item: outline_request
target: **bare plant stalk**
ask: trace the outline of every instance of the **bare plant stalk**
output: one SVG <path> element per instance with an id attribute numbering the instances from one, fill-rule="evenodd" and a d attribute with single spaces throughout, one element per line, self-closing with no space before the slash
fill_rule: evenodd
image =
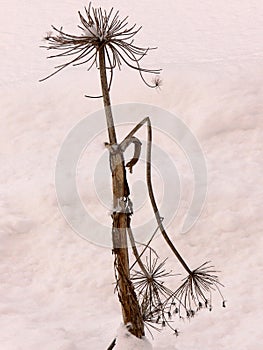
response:
<path id="1" fill-rule="evenodd" d="M 110 91 L 113 75 L 116 68 L 120 70 L 123 64 L 138 72 L 144 83 L 149 87 L 160 87 L 161 81 L 158 75 L 161 70 L 149 69 L 141 67 L 141 59 L 153 48 L 142 48 L 134 45 L 134 37 L 142 27 L 136 29 L 136 25 L 128 27 L 127 17 L 120 19 L 118 11 L 114 12 L 113 7 L 108 13 L 100 8 L 93 8 L 90 2 L 83 15 L 79 12 L 81 34 L 77 35 L 66 33 L 62 27 L 58 29 L 52 25 L 52 32 L 47 33 L 45 39 L 48 44 L 42 47 L 57 53 L 47 58 L 65 58 L 65 62 L 56 66 L 55 71 L 40 81 L 45 80 L 69 66 L 88 65 L 88 71 L 93 67 L 99 67 L 102 96 L 87 96 L 91 97 L 103 97 L 104 107 L 109 139 L 109 143 L 104 145 L 108 148 L 112 180 L 113 201 L 112 220 L 112 234 L 114 261 L 114 268 L 116 279 L 116 288 L 122 309 L 123 321 L 131 333 L 140 339 L 144 334 L 144 326 L 150 323 L 154 325 L 158 324 L 167 325 L 171 328 L 170 321 L 172 310 L 181 317 L 180 309 L 185 310 L 186 317 L 191 317 L 204 306 L 211 308 L 211 292 L 217 289 L 221 296 L 220 288 L 221 284 L 213 267 L 208 263 L 204 263 L 196 269 L 191 270 L 171 240 L 164 227 L 155 198 L 151 178 L 151 163 L 152 131 L 150 117 L 145 118 L 118 144 L 112 112 L 110 97 Z M 152 259 L 150 244 L 155 235 L 156 231 L 141 253 L 138 252 L 130 224 L 132 213 L 133 215 L 132 203 L 129 197 L 130 192 L 126 176 L 126 166 L 132 174 L 134 165 L 139 161 L 142 143 L 134 135 L 145 123 L 147 127 L 147 152 L 146 179 L 149 196 L 158 226 L 167 244 L 188 274 L 179 288 L 173 292 L 164 285 L 164 279 L 172 275 L 164 270 L 165 260 L 158 265 L 157 258 Z M 132 143 L 134 147 L 133 157 L 125 166 L 124 159 L 124 153 Z M 129 268 L 128 235 L 130 239 L 136 262 Z M 144 73 L 157 74 L 151 85 L 144 79 Z M 141 271 L 136 271 L 135 276 L 129 274 L 135 264 L 139 265 Z M 141 259 L 148 247 L 150 252 L 145 264 Z M 116 338 L 111 344 L 108 350 L 113 349 L 116 342 Z M 106 77 L 109 71 L 109 83 Z M 173 329 L 177 336 L 179 331 Z M 225 299 L 222 304 L 225 308 Z"/>
<path id="2" fill-rule="evenodd" d="M 110 160 L 112 175 L 113 203 L 113 210 L 112 217 L 113 221 L 112 225 L 113 252 L 115 255 L 115 265 L 117 273 L 117 287 L 121 304 L 124 324 L 132 326 L 129 329 L 131 333 L 140 339 L 144 334 L 144 325 L 138 301 L 134 289 L 133 285 L 130 280 L 129 258 L 127 240 L 127 231 L 130 225 L 130 214 L 124 210 L 119 209 L 121 202 L 129 196 L 129 189 L 126 177 L 126 171 L 124 161 L 123 153 L 118 147 L 117 140 L 111 107 L 107 78 L 104 47 L 102 45 L 99 50 L 100 77 L 106 118 L 108 127 Z"/>

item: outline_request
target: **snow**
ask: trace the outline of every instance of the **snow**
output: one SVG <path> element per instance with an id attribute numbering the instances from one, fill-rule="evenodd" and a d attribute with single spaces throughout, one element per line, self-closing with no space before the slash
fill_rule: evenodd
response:
<path id="1" fill-rule="evenodd" d="M 117 333 L 117 340 L 115 349 L 118 350 L 123 350 L 121 349 L 130 350 L 142 350 L 140 349 L 147 350 L 152 350 L 152 347 L 148 340 L 144 337 L 143 339 L 139 339 L 134 336 L 128 331 L 126 327 L 122 325 L 119 329 Z"/>
<path id="2" fill-rule="evenodd" d="M 160 333 L 147 334 L 147 338 L 155 350 L 248 350 L 257 350 L 262 347 L 262 269 L 262 207 L 263 197 L 262 174 L 262 120 L 263 95 L 262 54 L 262 26 L 263 6 L 261 1 L 200 1 L 197 8 L 194 0 L 164 1 L 142 0 L 137 7 L 131 2 L 101 0 L 93 3 L 108 8 L 114 6 L 123 16 L 130 15 L 130 23 L 144 26 L 138 37 L 139 43 L 160 47 L 145 59 L 146 65 L 163 68 L 163 85 L 160 91 L 148 90 L 142 83 L 136 73 L 125 69 L 116 75 L 113 83 L 112 100 L 115 104 L 135 102 L 155 105 L 181 118 L 197 137 L 206 157 L 208 189 L 204 210 L 195 226 L 185 234 L 180 234 L 178 229 L 184 220 L 193 190 L 193 175 L 184 155 L 175 142 L 156 129 L 154 135 L 156 142 L 175 163 L 179 174 L 181 190 L 180 207 L 168 230 L 177 246 L 193 269 L 209 259 L 220 272 L 220 279 L 225 286 L 222 291 L 228 306 L 222 309 L 220 297 L 215 293 L 212 313 L 205 310 L 190 322 L 175 320 L 175 326 L 179 331 L 178 338 L 166 328 Z M 66 222 L 58 207 L 55 188 L 55 166 L 60 147 L 71 129 L 84 118 L 101 108 L 101 101 L 84 98 L 84 94 L 99 94 L 98 76 L 96 70 L 87 73 L 84 67 L 70 69 L 41 84 L 37 81 L 51 72 L 56 62 L 45 60 L 46 52 L 40 50 L 41 40 L 52 24 L 69 32 L 75 30 L 78 23 L 77 10 L 83 10 L 83 1 L 27 1 L 11 2 L 3 0 L 1 15 L 1 61 L 0 138 L 1 180 L 0 207 L 0 342 L 2 350 L 67 350 L 106 349 L 118 331 L 120 349 L 139 348 L 139 342 L 131 337 L 127 340 L 125 328 L 119 328 L 121 313 L 117 297 L 113 294 L 114 280 L 111 251 L 80 238 Z M 102 142 L 107 141 L 106 135 L 102 130 L 83 154 L 78 165 L 78 180 L 80 195 L 91 211 L 96 213 L 98 222 L 107 215 L 107 205 L 99 200 L 96 193 L 90 194 L 94 171 L 100 157 L 107 155 Z M 162 258 L 169 256 L 167 267 L 184 274 L 159 235 L 153 243 Z M 133 175 L 129 177 L 136 193 L 145 193 L 142 180 L 135 167 Z M 156 170 L 155 179 L 157 198 L 161 201 L 165 180 Z M 99 179 L 101 184 L 109 184 L 108 171 Z M 145 215 L 138 205 L 137 217 L 141 220 Z M 170 283 L 178 286 L 181 276 Z M 98 226 L 90 227 L 96 237 Z M 141 349 L 151 348 L 145 340 Z M 136 121 L 143 119 L 136 114 Z"/>

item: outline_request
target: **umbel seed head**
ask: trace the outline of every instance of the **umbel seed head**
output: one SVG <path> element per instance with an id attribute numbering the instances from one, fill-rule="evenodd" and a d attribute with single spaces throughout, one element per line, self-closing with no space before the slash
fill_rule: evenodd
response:
<path id="1" fill-rule="evenodd" d="M 156 82 L 149 84 L 143 77 L 143 73 L 159 74 L 160 70 L 143 68 L 140 64 L 141 59 L 153 48 L 142 48 L 134 45 L 134 36 L 140 31 L 141 27 L 136 28 L 136 24 L 130 27 L 128 26 L 127 17 L 120 19 L 118 10 L 115 13 L 113 7 L 108 13 L 100 8 L 93 8 L 90 2 L 88 8 L 85 7 L 85 14 L 79 12 L 79 16 L 81 24 L 77 27 L 82 31 L 79 35 L 74 35 L 66 33 L 61 26 L 60 30 L 52 25 L 53 32 L 49 32 L 44 39 L 49 43 L 42 47 L 48 50 L 55 50 L 60 52 L 47 58 L 59 57 L 69 59 L 65 62 L 55 67 L 55 71 L 40 81 L 45 80 L 67 67 L 71 65 L 75 66 L 87 64 L 89 70 L 94 66 L 100 69 L 98 56 L 101 49 L 105 51 L 105 67 L 111 72 L 111 79 L 115 68 L 121 69 L 122 64 L 126 64 L 129 67 L 138 71 L 142 79 L 147 86 L 155 88 L 159 86 Z"/>

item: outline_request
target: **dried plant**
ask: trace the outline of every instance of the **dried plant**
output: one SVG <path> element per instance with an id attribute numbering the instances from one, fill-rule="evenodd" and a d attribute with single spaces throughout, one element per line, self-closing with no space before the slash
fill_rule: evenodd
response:
<path id="1" fill-rule="evenodd" d="M 55 71 L 40 81 L 47 79 L 60 71 L 70 65 L 76 66 L 80 65 L 87 64 L 89 70 L 94 66 L 100 68 L 99 57 L 99 52 L 103 46 L 105 53 L 105 68 L 110 71 L 110 75 L 109 91 L 111 87 L 113 72 L 116 67 L 120 70 L 123 63 L 129 67 L 138 71 L 145 84 L 150 87 L 156 87 L 160 86 L 160 79 L 154 79 L 153 84 L 149 84 L 143 76 L 143 72 L 154 74 L 159 74 L 160 70 L 149 69 L 141 67 L 140 62 L 143 57 L 153 48 L 141 48 L 133 44 L 133 37 L 140 31 L 141 27 L 136 28 L 136 25 L 128 27 L 127 17 L 120 19 L 118 11 L 114 13 L 112 8 L 108 13 L 100 8 L 93 8 L 90 3 L 87 9 L 86 7 L 84 16 L 79 12 L 80 21 L 82 25 L 78 26 L 82 31 L 80 35 L 74 35 L 64 32 L 63 28 L 58 29 L 52 25 L 54 32 L 49 32 L 45 38 L 49 45 L 41 47 L 51 50 L 62 51 L 61 53 L 49 56 L 48 58 L 67 58 L 73 56 L 66 62 L 55 67 Z"/>
<path id="2" fill-rule="evenodd" d="M 134 275 L 132 276 L 132 280 L 138 293 L 138 297 L 140 301 L 144 322 L 150 324 L 155 323 L 157 324 L 164 321 L 166 312 L 164 306 L 164 301 L 172 296 L 172 291 L 165 286 L 164 281 L 167 278 L 172 276 L 171 272 L 166 272 L 164 268 L 165 262 L 166 260 L 158 264 L 158 258 L 152 258 L 152 255 L 150 251 L 149 257 L 146 257 L 146 262 L 143 270 L 135 271 Z"/>
<path id="3" fill-rule="evenodd" d="M 220 283 L 217 275 L 218 271 L 215 271 L 213 266 L 209 265 L 210 262 L 206 262 L 192 272 L 189 276 L 183 279 L 183 283 L 173 294 L 171 298 L 171 305 L 176 303 L 175 302 L 179 302 L 178 307 L 178 313 L 180 317 L 182 317 L 181 310 L 181 305 L 186 313 L 186 317 L 193 317 L 195 313 L 204 307 L 208 308 L 212 311 L 212 306 L 211 293 L 213 290 L 217 290 L 222 298 L 224 307 L 225 302 L 219 288 L 220 286 L 222 287 L 224 286 Z"/>
<path id="4" fill-rule="evenodd" d="M 139 304 L 137 300 L 133 285 L 130 280 L 129 257 L 127 242 L 127 232 L 130 226 L 132 212 L 132 203 L 129 197 L 130 192 L 126 176 L 126 171 L 124 161 L 124 151 L 132 142 L 136 145 L 134 150 L 140 150 L 134 138 L 128 140 L 120 146 L 117 141 L 109 94 L 115 67 L 121 69 L 122 63 L 138 71 L 144 83 L 150 87 L 156 87 L 156 84 L 152 85 L 146 82 L 142 73 L 159 74 L 160 70 L 155 70 L 143 68 L 140 63 L 143 58 L 151 48 L 141 48 L 133 44 L 133 38 L 141 28 L 136 29 L 136 25 L 128 28 L 127 17 L 120 19 L 118 10 L 115 14 L 112 8 L 108 13 L 100 8 L 93 8 L 90 3 L 83 16 L 79 11 L 81 34 L 77 35 L 68 34 L 61 28 L 52 27 L 54 32 L 48 33 L 45 38 L 48 44 L 42 48 L 58 52 L 48 58 L 64 58 L 68 61 L 55 67 L 55 71 L 40 81 L 45 80 L 71 65 L 75 66 L 87 64 L 89 70 L 94 66 L 99 69 L 102 94 L 103 99 L 109 138 L 109 143 L 105 144 L 109 151 L 112 176 L 113 191 L 112 230 L 113 250 L 115 257 L 114 263 L 116 275 L 118 296 L 121 304 L 124 324 L 132 324 L 130 331 L 140 339 L 144 334 L 144 326 Z M 137 163 L 135 155 L 130 163 L 130 170 Z M 108 71 L 110 76 L 108 81 Z"/>
<path id="5" fill-rule="evenodd" d="M 141 305 L 144 321 L 151 325 L 155 323 L 170 327 L 177 334 L 177 329 L 171 326 L 171 320 L 173 315 L 178 315 L 181 319 L 186 317 L 189 318 L 195 316 L 196 313 L 203 308 L 208 308 L 212 311 L 212 292 L 217 291 L 222 299 L 222 306 L 225 307 L 226 303 L 220 290 L 223 286 L 219 281 L 216 270 L 207 262 L 192 271 L 170 239 L 163 225 L 163 219 L 160 215 L 154 194 L 151 177 L 151 160 L 152 138 L 151 120 L 147 117 L 140 122 L 126 137 L 123 142 L 124 143 L 129 139 L 134 138 L 134 134 L 146 123 L 147 129 L 146 178 L 149 196 L 159 229 L 169 247 L 189 275 L 183 279 L 182 285 L 173 292 L 173 291 L 164 285 L 164 281 L 160 279 L 172 276 L 171 272 L 165 272 L 164 267 L 165 261 L 157 266 L 157 259 L 152 259 L 150 250 L 150 256 L 145 265 L 142 263 L 141 258 L 143 254 L 139 254 L 134 241 L 130 238 L 136 260 L 142 271 L 137 271 L 133 278 L 135 286 L 138 290 L 138 294 L 141 300 Z M 149 246 L 153 238 L 152 237 L 146 246 Z M 136 157 L 140 156 L 138 151 Z M 130 167 L 129 163 L 125 166 Z"/>
<path id="6" fill-rule="evenodd" d="M 175 276 L 171 271 L 166 272 L 165 267 L 166 258 L 162 263 L 158 264 L 158 258 L 152 258 L 150 253 L 149 257 L 146 257 L 146 263 L 141 271 L 136 271 L 132 277 L 140 302 L 144 322 L 155 329 L 160 330 L 158 325 L 163 327 L 167 326 L 173 330 L 176 335 L 178 332 L 177 327 L 173 327 L 174 316 L 178 316 L 181 319 L 189 319 L 195 316 L 198 311 L 205 308 L 212 310 L 212 303 L 211 292 L 216 289 L 222 298 L 222 306 L 225 307 L 225 301 L 218 287 L 223 286 L 219 281 L 215 271 L 211 265 L 207 262 L 203 264 L 192 272 L 189 276 L 183 279 L 183 284 L 174 291 L 167 287 L 166 279 Z"/>
<path id="7" fill-rule="evenodd" d="M 120 69 L 123 64 L 139 72 L 141 78 L 148 87 L 161 87 L 162 82 L 159 76 L 160 70 L 143 68 L 140 62 L 152 48 L 142 48 L 134 45 L 134 36 L 141 30 L 135 26 L 128 27 L 127 17 L 120 19 L 118 11 L 114 12 L 113 7 L 108 13 L 100 8 L 93 8 L 90 3 L 84 14 L 79 13 L 81 31 L 79 35 L 67 34 L 62 27 L 58 29 L 52 25 L 53 31 L 48 33 L 45 38 L 48 44 L 41 47 L 57 52 L 47 58 L 61 58 L 67 61 L 56 66 L 55 71 L 40 81 L 44 81 L 69 66 L 87 65 L 88 71 L 93 67 L 99 68 L 102 96 L 103 100 L 109 139 L 109 143 L 105 143 L 110 155 L 110 166 L 112 174 L 113 205 L 112 216 L 112 233 L 114 260 L 114 267 L 116 278 L 116 289 L 121 304 L 124 324 L 129 325 L 130 332 L 140 338 L 144 335 L 144 323 L 158 329 L 158 325 L 164 326 L 168 325 L 178 336 L 178 330 L 171 325 L 173 315 L 177 315 L 181 318 L 194 316 L 197 311 L 204 307 L 211 307 L 211 294 L 215 289 L 222 295 L 218 287 L 222 286 L 213 267 L 206 263 L 194 270 L 190 268 L 172 242 L 163 225 L 163 219 L 160 214 L 154 194 L 151 177 L 151 164 L 152 130 L 150 118 L 145 118 L 126 136 L 122 142 L 118 143 L 116 135 L 110 100 L 110 91 L 114 69 Z M 140 157 L 142 142 L 134 135 L 145 124 L 147 128 L 147 148 L 146 179 L 149 197 L 158 226 L 153 235 L 140 254 L 131 229 L 131 217 L 133 213 L 133 205 L 129 196 L 130 192 L 126 176 L 126 167 L 132 173 L 134 168 Z M 150 245 L 157 231 L 160 231 L 163 237 L 177 259 L 189 275 L 182 281 L 182 285 L 174 291 L 166 286 L 167 279 L 174 277 L 171 271 L 166 272 L 164 268 L 165 261 L 158 263 L 158 257 L 152 258 L 153 250 Z M 129 145 L 134 145 L 134 154 L 132 159 L 125 164 L 124 154 Z M 136 262 L 130 268 L 127 237 L 129 237 Z M 145 79 L 143 73 L 155 74 L 151 85 Z M 133 268 L 137 263 L 140 269 L 133 272 Z M 149 255 L 143 263 L 143 258 L 149 251 Z M 114 348 L 114 340 L 108 349 Z"/>

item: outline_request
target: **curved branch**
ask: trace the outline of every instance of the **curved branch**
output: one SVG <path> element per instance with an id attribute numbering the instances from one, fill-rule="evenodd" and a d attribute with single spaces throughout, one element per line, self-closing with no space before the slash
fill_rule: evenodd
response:
<path id="1" fill-rule="evenodd" d="M 129 168 L 130 173 L 132 173 L 133 169 L 133 167 L 138 161 L 140 157 L 141 151 L 142 142 L 137 138 L 133 136 L 128 139 L 127 138 L 123 140 L 123 141 L 120 145 L 121 151 L 124 152 L 130 145 L 132 142 L 134 145 L 134 154 L 132 158 L 125 166 Z"/>
<path id="2" fill-rule="evenodd" d="M 182 265 L 189 274 L 192 275 L 192 272 L 170 239 L 164 227 L 162 222 L 162 218 L 160 215 L 159 210 L 155 198 L 152 185 L 151 176 L 151 160 L 152 138 L 152 130 L 150 118 L 146 117 L 138 124 L 134 128 L 125 138 L 122 143 L 131 138 L 146 122 L 147 126 L 147 150 L 146 179 L 148 192 L 153 210 L 155 215 L 155 217 L 161 232 L 166 242 L 177 258 Z"/>

